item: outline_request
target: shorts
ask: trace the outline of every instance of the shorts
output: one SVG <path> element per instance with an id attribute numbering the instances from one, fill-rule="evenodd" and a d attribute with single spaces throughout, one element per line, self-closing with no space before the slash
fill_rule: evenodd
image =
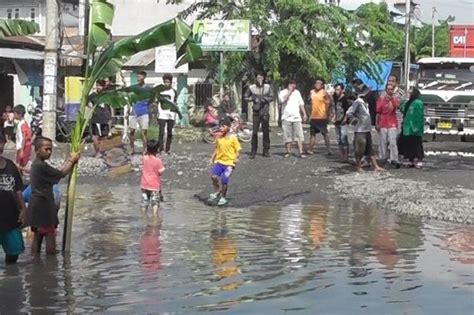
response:
<path id="1" fill-rule="evenodd" d="M 356 158 L 362 158 L 363 156 L 368 157 L 370 157 L 374 155 L 373 150 L 373 146 L 371 134 L 370 132 L 356 132 L 354 136 L 354 153 Z"/>
<path id="2" fill-rule="evenodd" d="M 11 256 L 17 256 L 21 254 L 25 249 L 21 229 L 17 228 L 0 234 L 0 242 L 6 255 Z"/>
<path id="3" fill-rule="evenodd" d="M 110 131 L 109 126 L 108 124 L 103 124 L 93 123 L 92 126 L 92 133 L 94 136 L 103 137 L 107 137 Z"/>
<path id="4" fill-rule="evenodd" d="M 320 133 L 324 135 L 328 133 L 328 120 L 320 119 L 311 119 L 310 124 L 310 135 L 314 136 L 315 135 L 318 133 Z"/>
<path id="5" fill-rule="evenodd" d="M 211 176 L 214 177 L 219 177 L 223 185 L 228 185 L 230 181 L 230 178 L 233 172 L 234 168 L 233 166 L 224 165 L 219 163 L 215 163 L 211 171 Z"/>
<path id="6" fill-rule="evenodd" d="M 149 206 L 156 206 L 160 204 L 160 199 L 161 195 L 160 191 L 153 191 L 142 189 L 142 206 L 143 208 L 147 208 Z"/>
<path id="7" fill-rule="evenodd" d="M 50 235 L 56 235 L 56 225 L 44 225 L 46 226 L 35 227 L 31 227 L 31 229 L 34 233 L 38 233 L 40 237 L 41 236 L 44 237 Z"/>
<path id="8" fill-rule="evenodd" d="M 349 147 L 348 136 L 348 126 L 346 125 L 336 124 L 335 127 L 338 143 L 339 147 L 342 148 L 347 148 Z"/>
<path id="9" fill-rule="evenodd" d="M 14 127 L 12 126 L 8 126 L 10 127 L 4 127 L 4 135 L 8 137 L 9 139 L 14 141 L 15 139 Z"/>
<path id="10" fill-rule="evenodd" d="M 134 129 L 134 130 L 138 129 L 143 130 L 148 130 L 149 122 L 149 115 L 147 114 L 145 115 L 139 116 L 139 117 L 132 115 L 129 116 L 129 125 L 130 129 Z"/>
<path id="11" fill-rule="evenodd" d="M 284 143 L 290 143 L 295 141 L 298 142 L 303 142 L 304 140 L 303 128 L 302 123 L 301 121 L 293 122 L 283 120 L 282 123 L 283 133 L 283 137 Z"/>

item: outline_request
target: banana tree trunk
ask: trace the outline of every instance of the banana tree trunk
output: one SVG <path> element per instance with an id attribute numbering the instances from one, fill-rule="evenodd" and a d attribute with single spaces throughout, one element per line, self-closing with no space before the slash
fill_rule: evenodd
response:
<path id="1" fill-rule="evenodd" d="M 62 252 L 69 252 L 71 247 L 72 231 L 73 218 L 74 210 L 75 199 L 77 179 L 78 170 L 78 166 L 79 165 L 75 164 L 71 173 L 69 177 L 67 189 L 67 198 L 65 214 L 65 221 L 63 237 L 62 248 Z"/>

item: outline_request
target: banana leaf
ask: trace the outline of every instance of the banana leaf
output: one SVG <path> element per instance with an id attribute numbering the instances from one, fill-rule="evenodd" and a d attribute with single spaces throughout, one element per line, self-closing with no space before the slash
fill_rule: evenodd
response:
<path id="1" fill-rule="evenodd" d="M 175 18 L 151 28 L 135 36 L 122 39 L 109 45 L 97 59 L 90 76 L 96 79 L 102 78 L 116 74 L 130 57 L 139 52 L 161 46 L 172 44 L 176 45 L 178 66 L 187 63 L 196 61 L 202 54 L 201 48 L 192 40 L 191 35 L 192 31 L 191 27 L 179 19 Z"/>
<path id="2" fill-rule="evenodd" d="M 176 104 L 172 102 L 160 93 L 166 90 L 165 86 L 161 84 L 151 89 L 145 89 L 137 85 L 127 87 L 120 89 L 107 91 L 100 94 L 95 97 L 95 103 L 98 104 L 104 103 L 114 108 L 122 108 L 140 101 L 147 100 L 151 103 L 160 103 L 162 108 L 166 110 L 170 110 L 179 113 L 179 110 Z"/>
<path id="3" fill-rule="evenodd" d="M 17 20 L 19 19 L 12 20 L 8 20 L 0 19 L 0 39 L 7 37 L 16 36 L 20 36 L 31 35 L 36 33 L 40 31 L 39 25 L 37 23 L 24 20 Z"/>
<path id="4" fill-rule="evenodd" d="M 94 0 L 91 5 L 91 26 L 90 35 L 92 43 L 95 47 L 100 47 L 107 43 L 110 35 L 114 14 L 114 5 L 104 0 Z M 93 49 L 93 46 L 88 48 Z"/>

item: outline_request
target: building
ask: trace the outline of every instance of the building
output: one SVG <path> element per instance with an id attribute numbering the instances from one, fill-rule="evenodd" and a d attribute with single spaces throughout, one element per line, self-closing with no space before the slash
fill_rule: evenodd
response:
<path id="1" fill-rule="evenodd" d="M 0 5 L 0 19 L 19 19 L 32 21 L 39 24 L 40 32 L 30 36 L 11 37 L 0 40 L 0 87 L 3 93 L 0 97 L 0 112 L 7 105 L 23 104 L 27 106 L 35 103 L 35 99 L 41 97 L 43 80 L 43 68 L 46 22 L 46 0 L 1 0 Z M 69 58 L 63 53 L 75 50 L 74 41 L 78 47 L 82 44 L 81 39 L 77 37 L 78 33 L 78 6 L 79 0 L 61 0 L 59 25 L 61 32 L 60 42 L 62 42 L 60 58 L 60 64 L 67 67 L 62 68 L 64 73 L 59 73 L 60 77 L 71 71 L 71 67 L 77 69 L 71 72 L 77 73 L 82 60 L 76 58 Z"/>

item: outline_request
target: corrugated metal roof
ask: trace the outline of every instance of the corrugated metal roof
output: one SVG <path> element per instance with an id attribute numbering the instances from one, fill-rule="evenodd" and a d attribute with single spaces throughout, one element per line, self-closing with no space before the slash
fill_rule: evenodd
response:
<path id="1" fill-rule="evenodd" d="M 147 66 L 152 63 L 155 59 L 155 48 L 140 52 L 132 56 L 128 62 L 124 64 L 124 67 L 143 67 Z"/>

